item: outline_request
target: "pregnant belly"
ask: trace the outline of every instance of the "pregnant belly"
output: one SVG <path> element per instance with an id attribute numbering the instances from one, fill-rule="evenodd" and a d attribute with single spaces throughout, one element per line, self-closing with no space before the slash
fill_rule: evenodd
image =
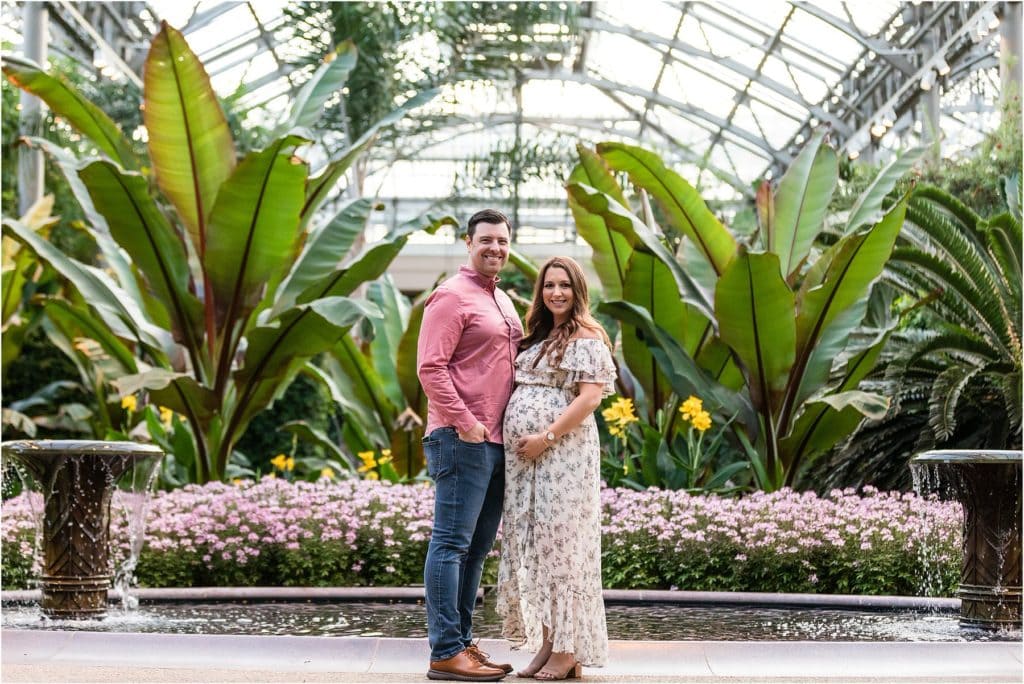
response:
<path id="1" fill-rule="evenodd" d="M 514 443 L 519 437 L 546 429 L 565 409 L 568 403 L 564 390 L 544 385 L 518 385 L 514 391 L 505 413 L 503 430 L 506 443 Z"/>

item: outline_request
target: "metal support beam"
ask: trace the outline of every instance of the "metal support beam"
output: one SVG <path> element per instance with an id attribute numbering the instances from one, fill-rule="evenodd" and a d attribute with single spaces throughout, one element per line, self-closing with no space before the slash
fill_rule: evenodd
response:
<path id="1" fill-rule="evenodd" d="M 899 114 L 918 101 L 920 92 L 920 82 L 923 76 L 934 67 L 934 61 L 946 54 L 948 60 L 952 49 L 966 39 L 982 16 L 987 12 L 992 12 L 997 3 L 993 2 L 978 3 L 975 11 L 962 22 L 959 28 L 943 42 L 933 54 L 931 58 L 916 71 L 904 80 L 883 100 L 876 103 L 875 112 L 883 112 L 890 109 Z M 842 148 L 845 152 L 850 145 L 850 141 L 861 139 L 868 134 L 872 121 L 865 121 L 854 134 L 844 139 Z"/>
<path id="2" fill-rule="evenodd" d="M 44 182 L 44 161 L 42 151 L 36 147 L 20 146 L 18 158 L 18 201 L 19 215 L 23 215 L 42 197 Z M 23 52 L 25 57 L 45 68 L 47 60 L 47 35 L 48 11 L 44 2 L 25 2 L 22 7 Z M 20 134 L 24 136 L 40 136 L 43 114 L 41 101 L 36 97 L 22 90 L 20 97 L 21 109 L 19 121 Z"/>
<path id="3" fill-rule="evenodd" d="M 1000 30 L 1000 72 L 1001 88 L 1000 92 L 1001 104 L 1005 106 L 1008 102 L 1008 98 L 1021 95 L 1022 79 L 1022 6 L 1020 2 L 1003 2 Z M 1019 100 L 1015 108 L 1020 107 Z"/>
<path id="4" fill-rule="evenodd" d="M 593 86 L 606 95 L 619 92 L 635 95 L 667 108 L 713 132 L 722 129 L 733 141 L 758 155 L 769 155 L 778 163 L 787 164 L 793 159 L 787 152 L 770 149 L 762 138 L 740 128 L 731 126 L 723 119 L 692 105 L 672 99 L 645 89 L 611 81 L 596 75 L 568 73 L 552 74 L 541 72 L 527 72 L 525 75 L 532 79 L 559 80 Z"/>
<path id="5" fill-rule="evenodd" d="M 81 13 L 67 0 L 56 0 L 62 11 L 66 12 L 90 38 L 96 48 L 100 49 L 105 59 L 126 78 L 141 90 L 143 85 L 140 77 L 121 57 L 118 53 Z"/>
<path id="6" fill-rule="evenodd" d="M 649 46 L 660 46 L 670 48 L 683 54 L 708 60 L 749 80 L 753 80 L 761 86 L 797 104 L 821 120 L 828 120 L 838 129 L 847 129 L 846 124 L 814 104 L 806 101 L 801 94 L 788 86 L 766 76 L 736 60 L 700 49 L 684 41 L 670 39 L 654 34 L 627 27 L 619 26 L 600 20 L 580 20 L 581 28 L 625 35 Z M 691 68 L 696 68 L 691 65 L 686 65 Z"/>
<path id="7" fill-rule="evenodd" d="M 873 51 L 881 58 L 888 62 L 908 76 L 916 71 L 915 67 L 905 58 L 893 52 L 892 46 L 888 43 L 878 39 L 865 36 L 855 26 L 828 12 L 812 2 L 791 2 L 790 4 L 831 26 L 840 30 Z"/>

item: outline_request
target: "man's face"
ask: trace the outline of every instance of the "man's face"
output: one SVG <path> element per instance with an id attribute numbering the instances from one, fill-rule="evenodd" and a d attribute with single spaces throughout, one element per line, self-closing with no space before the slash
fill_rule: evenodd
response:
<path id="1" fill-rule="evenodd" d="M 509 253 L 510 231 L 506 223 L 491 223 L 481 222 L 476 225 L 475 232 L 472 238 L 466 236 L 470 266 L 484 277 L 494 278 L 507 262 Z"/>

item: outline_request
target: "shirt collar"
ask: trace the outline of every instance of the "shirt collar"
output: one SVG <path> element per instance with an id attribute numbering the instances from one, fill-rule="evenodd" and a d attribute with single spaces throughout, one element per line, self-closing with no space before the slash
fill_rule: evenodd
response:
<path id="1" fill-rule="evenodd" d="M 481 286 L 492 290 L 500 280 L 500 277 L 496 276 L 492 278 L 489 278 L 481 274 L 470 266 L 464 265 L 459 266 L 459 273 L 475 282 Z"/>

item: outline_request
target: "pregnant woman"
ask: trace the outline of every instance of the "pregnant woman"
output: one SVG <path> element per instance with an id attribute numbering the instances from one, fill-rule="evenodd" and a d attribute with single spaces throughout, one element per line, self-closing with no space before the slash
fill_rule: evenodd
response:
<path id="1" fill-rule="evenodd" d="M 612 393 L 616 373 L 607 334 L 589 312 L 588 292 L 582 268 L 569 257 L 553 257 L 541 267 L 527 321 L 527 331 L 515 363 L 515 388 L 504 416 L 505 492 L 502 551 L 499 568 L 497 609 L 503 620 L 503 636 L 537 655 L 519 675 L 544 680 L 580 678 L 582 665 L 602 666 L 607 659 L 607 636 L 601 582 L 600 499 L 600 461 L 598 432 L 593 413 L 604 396 Z"/>

